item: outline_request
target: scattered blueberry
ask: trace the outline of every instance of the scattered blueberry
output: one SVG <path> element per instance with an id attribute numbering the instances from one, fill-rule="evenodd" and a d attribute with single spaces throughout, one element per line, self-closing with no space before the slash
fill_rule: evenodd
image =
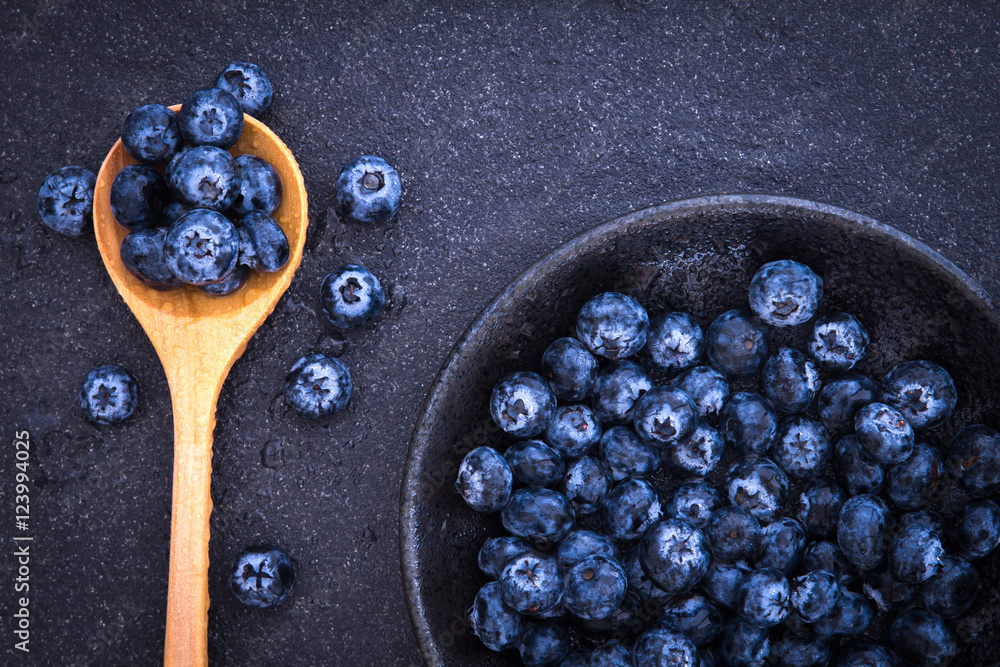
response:
<path id="1" fill-rule="evenodd" d="M 255 64 L 248 62 L 234 62 L 229 64 L 216 80 L 215 87 L 224 90 L 237 99 L 243 112 L 254 117 L 258 117 L 266 111 L 271 104 L 273 93 L 273 87 L 264 70 Z"/>
<path id="2" fill-rule="evenodd" d="M 727 377 L 744 377 L 752 375 L 760 369 L 768 352 L 768 341 L 765 331 L 755 320 L 751 313 L 745 311 L 731 310 L 719 316 L 708 328 L 705 339 L 707 357 L 712 367 Z"/>
<path id="3" fill-rule="evenodd" d="M 690 639 L 683 634 L 663 627 L 655 627 L 643 633 L 636 642 L 634 649 L 635 664 L 638 666 L 699 667 L 700 659 L 697 649 Z"/>
<path id="4" fill-rule="evenodd" d="M 601 458 L 608 467 L 615 482 L 630 477 L 647 477 L 659 468 L 661 460 L 659 449 L 646 444 L 629 428 L 623 426 L 613 426 L 601 435 L 599 447 Z"/>
<path id="5" fill-rule="evenodd" d="M 938 573 L 926 581 L 921 588 L 922 601 L 927 610 L 946 619 L 957 619 L 966 613 L 974 603 L 980 588 L 980 579 L 978 571 L 966 560 L 950 555 L 943 555 Z"/>
<path id="6" fill-rule="evenodd" d="M 813 537 L 826 537 L 834 533 L 837 527 L 841 510 L 846 499 L 845 495 L 838 485 L 828 478 L 818 478 L 809 484 L 802 492 L 799 497 L 796 516 L 805 528 L 808 534 Z"/>
<path id="7" fill-rule="evenodd" d="M 744 562 L 726 563 L 720 560 L 713 560 L 705 576 L 700 583 L 700 586 L 709 597 L 718 604 L 728 609 L 735 608 L 737 601 L 737 594 L 742 583 L 751 570 Z"/>
<path id="8" fill-rule="evenodd" d="M 800 413 L 807 409 L 820 389 L 821 383 L 818 367 L 801 352 L 784 346 L 767 359 L 763 366 L 761 373 L 762 392 L 777 412 L 788 414 Z"/>
<path id="9" fill-rule="evenodd" d="M 707 572 L 711 557 L 707 540 L 701 530 L 689 522 L 679 519 L 665 519 L 650 527 L 642 537 L 639 547 L 639 558 L 643 569 L 654 583 L 668 593 L 677 594 L 688 590 L 698 583 Z"/>
<path id="10" fill-rule="evenodd" d="M 165 262 L 163 254 L 163 243 L 167 233 L 167 228 L 153 228 L 151 229 L 135 229 L 128 233 L 120 247 L 121 259 L 126 268 L 146 285 L 158 290 L 169 290 L 181 287 L 184 283 L 177 278 Z"/>
<path id="11" fill-rule="evenodd" d="M 882 646 L 866 642 L 857 642 L 841 649 L 834 667 L 898 667 L 898 661 L 889 649 Z"/>
<path id="12" fill-rule="evenodd" d="M 245 154 L 235 158 L 236 171 L 240 181 L 239 191 L 232 204 L 232 211 L 242 217 L 255 211 L 271 215 L 280 205 L 282 197 L 282 182 L 276 170 L 265 160 L 255 155 Z"/>
<path id="13" fill-rule="evenodd" d="M 944 466 L 942 459 L 935 448 L 917 442 L 907 460 L 887 468 L 885 491 L 892 503 L 897 507 L 904 510 L 913 510 L 924 506 L 938 489 L 943 476 Z"/>
<path id="14" fill-rule="evenodd" d="M 509 561 L 514 557 L 531 549 L 530 545 L 520 538 L 509 536 L 502 536 L 488 539 L 481 548 L 478 555 L 478 564 L 480 569 L 491 578 L 498 579 Z"/>
<path id="15" fill-rule="evenodd" d="M 611 477 L 610 472 L 606 466 L 596 458 L 589 456 L 584 456 L 574 461 L 569 465 L 559 489 L 570 502 L 577 516 L 582 516 L 594 513 L 604 505 L 611 483 Z"/>
<path id="16" fill-rule="evenodd" d="M 808 572 L 804 575 L 797 577 L 790 582 L 791 590 L 790 599 L 791 607 L 805 622 L 812 623 L 834 612 L 840 593 L 840 588 L 836 575 L 827 571 L 820 570 Z"/>
<path id="17" fill-rule="evenodd" d="M 593 555 L 602 555 L 618 561 L 619 553 L 618 549 L 610 539 L 604 535 L 589 530 L 577 529 L 569 533 L 559 544 L 556 556 L 559 564 L 564 570 L 568 570 L 578 563 Z"/>
<path id="18" fill-rule="evenodd" d="M 948 463 L 950 468 L 959 479 L 962 486 L 975 495 L 981 496 L 990 494 L 1000 489 L 1000 433 L 989 427 L 977 424 L 966 428 L 957 434 L 951 442 Z"/>
<path id="19" fill-rule="evenodd" d="M 351 396 L 352 390 L 351 376 L 347 367 L 338 359 L 322 354 L 312 354 L 301 357 L 288 372 L 285 382 L 284 400 L 301 415 L 314 419 L 334 415 L 345 408 Z"/>
<path id="20" fill-rule="evenodd" d="M 516 646 L 522 638 L 527 624 L 524 617 L 503 602 L 500 583 L 492 580 L 480 589 L 469 611 L 469 620 L 473 632 L 490 650 L 497 651 Z"/>
<path id="21" fill-rule="evenodd" d="M 886 504 L 875 496 L 866 494 L 852 497 L 844 505 L 841 511 L 837 529 L 838 543 L 844 555 L 856 566 L 865 570 L 872 569 L 882 561 L 889 547 L 889 539 L 888 530 L 891 526 L 892 517 Z"/>
<path id="22" fill-rule="evenodd" d="M 762 667 L 770 653 L 771 647 L 767 630 L 756 626 L 737 616 L 732 616 L 727 620 L 720 638 L 715 645 L 716 657 L 723 667 Z"/>
<path id="23" fill-rule="evenodd" d="M 827 430 L 820 422 L 801 416 L 793 416 L 781 423 L 771 449 L 772 458 L 780 465 L 789 477 L 796 479 L 809 479 L 819 474 L 832 459 L 832 449 Z"/>
<path id="24" fill-rule="evenodd" d="M 771 645 L 771 657 L 777 661 L 777 667 L 827 667 L 831 656 L 831 649 L 825 640 L 810 633 L 804 633 L 785 637 Z"/>
<path id="25" fill-rule="evenodd" d="M 661 518 L 663 512 L 658 492 L 647 481 L 636 479 L 627 479 L 616 486 L 610 491 L 605 503 L 603 515 L 606 532 L 614 541 L 626 541 L 638 539 L 650 526 Z"/>
<path id="26" fill-rule="evenodd" d="M 328 274 L 323 280 L 320 291 L 323 312 L 331 323 L 338 328 L 350 330 L 364 326 L 376 318 L 381 312 L 385 302 L 385 295 L 379 280 L 375 275 L 362 266 L 350 264 Z M 528 438 L 538 433 L 523 434 Z"/>
<path id="27" fill-rule="evenodd" d="M 630 297 L 616 292 L 606 292 L 596 296 L 583 305 L 579 313 L 576 325 L 576 336 L 595 354 L 613 360 L 620 360 L 635 354 L 641 350 L 646 343 L 649 324 L 648 314 L 640 304 Z"/>
<path id="28" fill-rule="evenodd" d="M 566 463 L 558 452 L 540 440 L 525 440 L 510 446 L 504 454 L 512 471 L 515 482 L 529 486 L 548 487 L 555 485 L 563 478 L 566 472 Z"/>
<path id="29" fill-rule="evenodd" d="M 714 603 L 705 596 L 696 592 L 688 592 L 675 597 L 661 608 L 657 620 L 660 626 L 684 634 L 698 647 L 704 647 L 710 644 L 721 631 L 724 621 L 723 613 Z"/>
<path id="30" fill-rule="evenodd" d="M 737 611 L 743 619 L 760 628 L 769 628 L 781 623 L 790 611 L 790 587 L 784 573 L 772 568 L 753 570 L 743 581 L 737 595 Z"/>
<path id="31" fill-rule="evenodd" d="M 857 319 L 846 313 L 835 313 L 819 317 L 813 326 L 812 333 L 807 345 L 809 353 L 823 370 L 840 373 L 850 371 L 865 356 L 869 342 L 868 333 Z"/>
<path id="32" fill-rule="evenodd" d="M 491 447 L 483 446 L 472 450 L 464 457 L 459 469 L 455 484 L 455 488 L 471 508 L 480 512 L 496 512 L 504 508 L 510 499 L 513 482 L 513 474 L 509 465 L 504 457 Z"/>
<path id="33" fill-rule="evenodd" d="M 576 458 L 589 453 L 600 440 L 602 436 L 602 426 L 591 408 L 583 404 L 562 405 L 556 408 L 554 414 L 545 431 L 546 440 L 557 450 L 567 458 Z"/>
<path id="34" fill-rule="evenodd" d="M 133 110 L 126 119 L 121 130 L 122 145 L 129 154 L 140 163 L 151 165 L 167 163 L 180 149 L 182 141 L 177 115 L 168 107 L 158 104 L 148 104 Z"/>
<path id="35" fill-rule="evenodd" d="M 839 637 L 853 637 L 865 632 L 871 624 L 874 618 L 874 611 L 869 603 L 860 595 L 850 591 L 841 590 L 841 594 L 832 613 L 816 621 L 813 625 L 813 629 L 819 636 L 828 638 Z"/>
<path id="36" fill-rule="evenodd" d="M 168 193 L 164 179 L 159 172 L 146 165 L 131 165 L 123 168 L 116 176 L 110 191 L 110 207 L 117 222 L 128 229 L 149 228 L 154 227 L 159 223 Z"/>
<path id="37" fill-rule="evenodd" d="M 635 667 L 634 657 L 630 649 L 616 641 L 610 641 L 596 647 L 591 653 L 587 667 Z"/>
<path id="38" fill-rule="evenodd" d="M 620 561 L 628 580 L 629 595 L 636 594 L 639 598 L 643 613 L 648 616 L 650 611 L 654 611 L 674 597 L 662 589 L 651 580 L 642 568 L 639 558 L 639 549 L 637 545 L 626 552 L 622 560 Z"/>
<path id="39" fill-rule="evenodd" d="M 583 400 L 589 396 L 597 378 L 598 364 L 596 359 L 580 341 L 575 338 L 563 337 L 549 345 L 542 357 L 542 375 L 548 379 L 557 398 L 561 400 L 571 402 Z"/>
<path id="40" fill-rule="evenodd" d="M 805 547 L 807 542 L 805 530 L 799 522 L 794 519 L 785 517 L 776 520 L 762 529 L 761 540 L 754 559 L 754 564 L 758 569 L 765 568 L 777 569 L 787 575 L 791 575 L 798 567 L 801 562 Z"/>
<path id="41" fill-rule="evenodd" d="M 541 488 L 531 488 L 517 491 L 513 493 L 508 504 L 503 509 L 501 517 L 504 528 L 514 536 L 557 542 L 564 538 L 574 526 L 575 516 L 569 500 L 557 491 Z"/>
<path id="42" fill-rule="evenodd" d="M 805 323 L 816 313 L 823 296 L 823 280 L 807 266 L 792 260 L 780 260 L 765 264 L 756 273 L 750 282 L 749 299 L 752 310 L 766 323 L 778 327 L 794 326 Z"/>
<path id="43" fill-rule="evenodd" d="M 762 532 L 759 521 L 746 509 L 738 506 L 727 506 L 715 510 L 710 517 L 705 530 L 712 552 L 716 559 L 731 562 L 745 559 L 754 555 L 760 543 Z"/>
<path id="44" fill-rule="evenodd" d="M 941 366 L 924 360 L 902 362 L 893 368 L 885 377 L 882 382 L 884 402 L 898 409 L 915 430 L 936 427 L 950 417 L 956 406 L 957 394 L 954 382 L 950 374 Z"/>
<path id="45" fill-rule="evenodd" d="M 670 470 L 675 474 L 682 477 L 703 477 L 711 473 L 721 459 L 724 449 L 724 441 L 719 431 L 705 423 L 700 423 L 693 432 L 685 438 L 668 445 L 663 451 L 663 461 Z"/>
<path id="46" fill-rule="evenodd" d="M 504 568 L 499 579 L 502 598 L 506 605 L 522 614 L 533 615 L 550 610 L 560 602 L 563 594 L 563 573 L 555 558 L 535 551 L 528 551 L 517 555 L 510 559 Z"/>
<path id="47" fill-rule="evenodd" d="M 606 423 L 623 423 L 632 420 L 636 403 L 647 392 L 653 388 L 652 382 L 640 365 L 628 360 L 611 364 L 599 371 L 593 388 L 592 407 L 599 420 Z"/>
<path id="48" fill-rule="evenodd" d="M 873 602 L 883 612 L 907 607 L 913 600 L 916 593 L 916 586 L 897 580 L 892 574 L 887 566 L 881 566 L 865 573 L 862 588 L 865 596 Z"/>
<path id="49" fill-rule="evenodd" d="M 803 554 L 802 565 L 803 571 L 809 572 L 819 570 L 829 571 L 834 574 L 842 585 L 849 585 L 855 581 L 854 567 L 845 556 L 837 544 L 829 541 L 819 541 L 808 544 Z"/>
<path id="50" fill-rule="evenodd" d="M 134 378 L 123 368 L 113 365 L 105 365 L 92 370 L 87 374 L 79 394 L 80 407 L 89 420 L 100 425 L 117 425 L 134 413 L 138 400 L 138 389 Z"/>
<path id="51" fill-rule="evenodd" d="M 856 412 L 863 406 L 881 400 L 881 394 L 876 384 L 866 376 L 853 374 L 830 380 L 823 385 L 817 400 L 818 413 L 821 421 L 831 433 L 837 434 L 853 430 Z"/>
<path id="52" fill-rule="evenodd" d="M 1000 507 L 993 500 L 983 499 L 969 503 L 958 518 L 953 530 L 952 537 L 958 551 L 968 559 L 976 559 L 984 557 L 993 551 L 1000 543 Z"/>
<path id="53" fill-rule="evenodd" d="M 294 589 L 295 577 L 293 562 L 285 549 L 276 546 L 263 545 L 249 547 L 241 552 L 235 559 L 230 570 L 229 581 L 230 589 L 238 600 L 247 607 L 256 608 L 272 608 L 284 602 Z"/>
<path id="54" fill-rule="evenodd" d="M 227 91 L 217 88 L 198 90 L 186 99 L 177 115 L 180 132 L 186 142 L 192 146 L 207 145 L 227 149 L 233 146 L 241 135 L 244 123 L 243 112 L 239 101 Z"/>
<path id="55" fill-rule="evenodd" d="M 171 160 L 165 172 L 166 182 L 173 194 L 180 203 L 191 208 L 206 208 L 221 212 L 228 210 L 239 194 L 241 181 L 236 167 L 236 162 L 228 152 L 213 146 L 200 146 L 198 147 L 186 147 Z"/>
<path id="56" fill-rule="evenodd" d="M 37 200 L 37 210 L 43 224 L 54 231 L 67 236 L 79 236 L 92 218 L 93 201 L 96 178 L 93 173 L 79 166 L 66 166 L 49 174 L 38 191 Z"/>
<path id="57" fill-rule="evenodd" d="M 577 617 L 589 620 L 605 618 L 613 612 L 624 600 L 628 582 L 625 572 L 617 561 L 602 555 L 596 555 L 589 557 L 573 566 L 565 575 L 565 588 L 563 603 L 568 610 Z"/>
<path id="58" fill-rule="evenodd" d="M 559 665 L 559 667 L 589 667 L 589 654 L 582 650 L 577 650 L 569 654 Z"/>
<path id="59" fill-rule="evenodd" d="M 843 437 L 838 443 L 834 451 L 834 458 L 838 478 L 845 488 L 849 496 L 878 493 L 882 489 L 884 478 L 884 472 L 881 465 L 866 458 L 862 453 L 861 448 L 853 434 Z"/>
<path id="60" fill-rule="evenodd" d="M 204 285 L 226 279 L 236 266 L 239 254 L 239 234 L 235 226 L 219 213 L 206 209 L 194 209 L 170 227 L 164 239 L 163 250 L 164 261 L 177 278 L 186 283 L 196 285 Z"/>
<path id="61" fill-rule="evenodd" d="M 919 524 L 913 524 L 903 528 L 896 534 L 889 550 L 889 569 L 894 578 L 905 583 L 915 584 L 925 581 L 937 573 L 940 567 L 941 558 L 944 554 L 944 549 L 939 535 L 927 526 Z"/>
<path id="62" fill-rule="evenodd" d="M 697 481 L 682 484 L 673 490 L 668 501 L 664 507 L 665 515 L 670 518 L 676 518 L 684 520 L 704 530 L 713 512 L 722 505 L 718 492 L 710 485 L 703 481 Z"/>
<path id="63" fill-rule="evenodd" d="M 893 622 L 890 628 L 889 635 L 893 649 L 900 658 L 910 662 L 917 667 L 945 667 L 951 663 L 957 652 L 957 644 L 955 636 L 941 617 L 922 609 L 911 609 L 901 613 Z"/>
<path id="64" fill-rule="evenodd" d="M 693 317 L 687 313 L 676 312 L 659 315 L 650 319 L 645 350 L 646 357 L 655 370 L 666 373 L 671 373 L 692 367 L 701 359 L 704 349 L 704 336 L 701 328 Z"/>
<path id="65" fill-rule="evenodd" d="M 399 208 L 401 196 L 401 182 L 398 172 L 382 158 L 374 156 L 361 156 L 346 164 L 340 173 L 335 184 L 335 203 L 336 211 L 341 220 L 362 223 L 384 223 L 394 218 Z"/>
<path id="66" fill-rule="evenodd" d="M 643 441 L 663 447 L 684 439 L 694 431 L 699 422 L 698 411 L 693 399 L 682 390 L 666 386 L 656 386 L 645 393 L 636 403 L 634 414 L 634 428 Z"/>
<path id="67" fill-rule="evenodd" d="M 283 230 L 271 216 L 262 212 L 252 212 L 242 217 L 237 225 L 240 241 L 239 262 L 243 265 L 261 272 L 276 272 L 286 264 L 289 257 L 289 244 Z"/>
<path id="68" fill-rule="evenodd" d="M 490 401 L 490 409 L 493 420 L 503 430 L 514 437 L 529 438 L 539 435 L 544 431 L 553 417 L 556 409 L 556 400 L 547 381 L 535 373 L 522 371 L 512 373 L 504 377 L 493 388 Z"/>
<path id="69" fill-rule="evenodd" d="M 863 452 L 872 460 L 888 465 L 905 461 L 912 451 L 914 443 L 913 430 L 901 412 L 883 403 L 872 403 L 858 410 L 855 419 L 855 437 Z"/>
<path id="70" fill-rule="evenodd" d="M 763 524 L 770 522 L 786 500 L 788 492 L 788 481 L 783 471 L 771 460 L 764 458 L 754 460 L 750 459 L 734 464 L 729 473 L 727 485 L 728 498 L 731 503 L 745 508 Z"/>
<path id="71" fill-rule="evenodd" d="M 728 399 L 730 392 L 729 384 L 723 375 L 710 366 L 697 366 L 686 371 L 674 379 L 670 384 L 688 393 L 695 401 L 701 418 L 717 416 Z"/>
<path id="72" fill-rule="evenodd" d="M 742 392 L 734 393 L 720 413 L 720 431 L 728 445 L 734 446 L 741 453 L 748 456 L 762 454 L 770 447 L 777 433 L 778 423 L 777 418 L 769 402 L 761 394 Z"/>

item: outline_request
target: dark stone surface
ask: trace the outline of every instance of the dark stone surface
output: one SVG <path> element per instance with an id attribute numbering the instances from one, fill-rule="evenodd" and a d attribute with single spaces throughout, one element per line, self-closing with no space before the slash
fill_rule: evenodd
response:
<path id="1" fill-rule="evenodd" d="M 48 172 L 70 163 L 96 171 L 130 109 L 149 102 L 175 103 L 212 81 L 229 60 L 254 60 L 266 69 L 275 85 L 275 104 L 263 118 L 294 151 L 305 174 L 312 209 L 306 257 L 289 291 L 236 364 L 220 396 L 214 460 L 210 637 L 213 664 L 415 664 L 420 662 L 403 601 L 396 522 L 405 451 L 423 398 L 450 348 L 480 309 L 521 270 L 584 229 L 630 210 L 681 197 L 731 191 L 776 192 L 831 203 L 873 216 L 923 240 L 967 271 L 997 302 L 1000 291 L 997 173 L 1000 169 L 1000 15 L 993 4 L 768 2 L 470 3 L 259 3 L 218 0 L 200 5 L 14 1 L 4 5 L 0 50 L 5 95 L 0 104 L 0 388 L 0 422 L 7 443 L 23 428 L 32 439 L 31 654 L 16 658 L 25 664 L 156 664 L 162 651 L 169 524 L 172 431 L 167 383 L 153 350 L 106 275 L 90 233 L 68 240 L 42 227 L 33 208 L 37 189 Z M 405 199 L 396 225 L 342 226 L 330 212 L 333 182 L 343 162 L 360 153 L 379 153 L 400 169 Z M 348 410 L 328 423 L 308 423 L 287 411 L 279 396 L 285 371 L 305 352 L 341 349 L 358 391 Z M 288 608 L 266 615 L 241 609 L 224 588 L 228 563 L 243 546 L 256 541 L 280 542 L 298 561 L 301 582 Z M 323 321 L 317 300 L 323 275 L 349 261 L 367 265 L 390 287 L 392 306 L 375 327 L 339 336 Z M 85 372 L 105 362 L 123 365 L 136 375 L 142 394 L 136 416 L 118 428 L 92 428 L 74 405 Z M 2 608 L 13 610 L 13 445 L 7 445 L 0 474 Z M 9 616 L 4 613 L 3 663 L 15 654 Z M 265 466 L 267 448 L 279 440 L 284 466 Z"/>

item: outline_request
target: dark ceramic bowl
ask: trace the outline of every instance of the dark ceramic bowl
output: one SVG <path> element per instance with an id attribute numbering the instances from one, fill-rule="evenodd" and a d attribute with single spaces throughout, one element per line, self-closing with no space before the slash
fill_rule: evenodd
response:
<path id="1" fill-rule="evenodd" d="M 483 311 L 456 345 L 430 392 L 412 440 L 402 492 L 401 547 L 404 585 L 418 643 L 428 665 L 521 665 L 517 652 L 490 653 L 468 629 L 467 610 L 486 577 L 477 569 L 477 552 L 487 537 L 504 534 L 497 515 L 480 515 L 466 506 L 453 487 L 458 466 L 466 452 L 485 443 L 503 450 L 512 441 L 493 425 L 487 407 L 491 387 L 501 376 L 518 369 L 538 370 L 542 353 L 552 340 L 571 333 L 578 310 L 587 299 L 602 291 L 620 291 L 636 297 L 653 314 L 673 309 L 691 312 L 705 325 L 724 310 L 746 306 L 750 277 L 765 262 L 788 257 L 808 264 L 825 279 L 824 309 L 844 310 L 858 316 L 872 336 L 871 350 L 859 370 L 876 379 L 901 360 L 924 358 L 940 363 L 955 376 L 960 401 L 953 419 L 924 439 L 944 446 L 958 429 L 974 421 L 1000 427 L 1000 320 L 982 290 L 956 266 L 919 241 L 864 216 L 829 206 L 784 197 L 732 195 L 685 200 L 639 211 L 591 229 L 529 268 Z M 962 646 L 954 665 L 995 665 L 998 652 L 1000 555 L 975 562 L 984 584 L 975 606 L 962 621 L 953 624 Z M 953 486 L 942 491 L 941 505 L 952 510 L 967 501 Z M 885 636 L 885 619 L 880 617 L 871 630 L 875 637 Z"/>

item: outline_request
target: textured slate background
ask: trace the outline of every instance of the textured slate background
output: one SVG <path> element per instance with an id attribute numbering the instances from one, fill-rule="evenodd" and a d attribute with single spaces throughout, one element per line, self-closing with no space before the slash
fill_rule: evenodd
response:
<path id="1" fill-rule="evenodd" d="M 992 3 L 886 2 L 555 2 L 298 4 L 218 0 L 200 5 L 6 2 L 0 31 L 0 69 L 5 93 L 0 104 L 0 422 L 4 444 L 0 477 L 0 603 L 3 664 L 155 665 L 161 658 L 168 547 L 172 432 L 168 387 L 152 348 L 106 276 L 90 232 L 78 239 L 61 238 L 41 226 L 33 209 L 37 189 L 47 172 L 69 163 L 97 170 L 129 110 L 149 102 L 179 103 L 233 59 L 255 60 L 269 72 L 277 94 L 266 120 L 297 155 L 309 189 L 311 227 L 305 259 L 292 287 L 234 367 L 220 398 L 213 479 L 211 658 L 216 665 L 420 664 L 400 585 L 396 521 L 403 462 L 419 406 L 450 348 L 476 313 L 517 273 L 583 229 L 636 208 L 691 195 L 738 191 L 771 192 L 814 199 L 863 212 L 924 240 L 962 267 L 996 299 L 1000 296 L 997 224 L 1000 123 L 1000 15 Z M 380 153 L 399 168 L 406 198 L 396 225 L 342 226 L 329 210 L 335 176 L 346 159 L 361 153 Z M 228 562 L 244 545 L 263 540 L 285 544 L 298 560 L 301 580 L 293 602 L 267 615 L 241 610 L 224 588 Z M 324 424 L 304 423 L 279 400 L 284 373 L 302 353 L 339 350 L 355 376 L 356 394 L 347 412 Z M 28 429 L 33 443 L 31 654 L 14 653 L 12 631 L 13 433 Z M 350 260 L 377 271 L 392 292 L 391 309 L 375 327 L 340 337 L 318 313 L 318 287 L 325 273 Z M 119 363 L 135 373 L 143 393 L 136 417 L 118 428 L 91 427 L 74 405 L 85 372 L 103 363 Z M 263 466 L 262 451 L 270 443 L 284 452 L 280 467 Z"/>

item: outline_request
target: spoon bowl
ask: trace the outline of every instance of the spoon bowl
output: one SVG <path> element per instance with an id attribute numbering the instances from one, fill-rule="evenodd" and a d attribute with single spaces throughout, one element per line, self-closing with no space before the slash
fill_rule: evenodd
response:
<path id="1" fill-rule="evenodd" d="M 252 272 L 246 284 L 233 294 L 217 297 L 191 285 L 173 291 L 158 291 L 145 285 L 128 271 L 121 260 L 120 245 L 129 231 L 117 223 L 110 208 L 110 189 L 120 169 L 136 162 L 124 149 L 120 140 L 112 147 L 97 176 L 93 208 L 95 231 L 99 251 L 115 286 L 147 334 L 162 363 L 170 387 L 174 424 L 174 462 L 168 594 L 164 665 L 207 665 L 208 587 L 208 554 L 212 441 L 216 405 L 223 382 L 236 359 L 243 353 L 250 338 L 273 310 L 301 262 L 308 222 L 306 189 L 295 158 L 282 141 L 261 122 L 245 114 L 243 135 L 229 151 L 234 157 L 250 152 L 269 162 L 279 174 L 283 187 L 282 203 L 272 215 L 284 231 L 290 247 L 289 260 L 280 271 L 265 274 Z"/>

